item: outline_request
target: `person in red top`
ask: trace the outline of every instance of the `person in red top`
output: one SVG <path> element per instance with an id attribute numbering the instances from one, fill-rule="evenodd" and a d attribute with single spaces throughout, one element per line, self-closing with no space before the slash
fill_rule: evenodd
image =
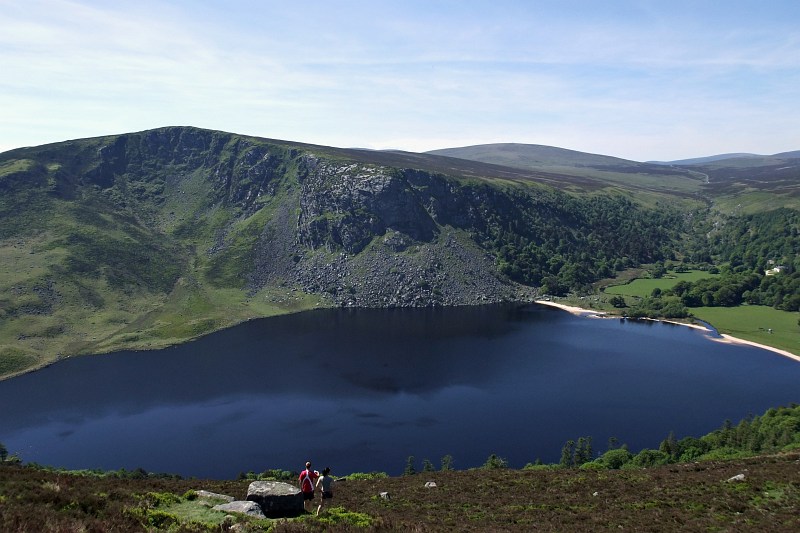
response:
<path id="1" fill-rule="evenodd" d="M 308 461 L 304 470 L 299 474 L 299 481 L 304 500 L 304 507 L 306 511 L 310 513 L 309 502 L 311 502 L 311 507 L 313 508 L 314 493 L 316 481 L 320 475 L 318 471 L 312 470 L 310 461 Z"/>

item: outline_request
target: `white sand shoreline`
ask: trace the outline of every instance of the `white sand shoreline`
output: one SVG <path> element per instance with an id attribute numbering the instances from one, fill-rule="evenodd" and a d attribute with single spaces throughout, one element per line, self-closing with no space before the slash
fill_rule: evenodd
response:
<path id="1" fill-rule="evenodd" d="M 744 344 L 773 352 L 796 361 L 800 362 L 800 356 L 788 351 L 721 333 L 719 337 L 708 336 L 707 338 L 712 341 L 733 344 Z M 577 316 L 590 317 L 604 317 L 615 318 L 615 315 L 610 315 L 604 312 L 567 305 L 547 300 L 535 300 L 534 303 L 545 305 L 561 309 Z M 712 333 L 710 329 L 702 325 L 666 320 L 656 320 L 701 330 Z"/>

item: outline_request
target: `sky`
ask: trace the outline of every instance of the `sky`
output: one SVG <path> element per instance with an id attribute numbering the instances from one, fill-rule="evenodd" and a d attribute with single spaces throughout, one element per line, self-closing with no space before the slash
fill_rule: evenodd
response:
<path id="1" fill-rule="evenodd" d="M 138 131 L 164 126 L 187 125 L 263 137 L 332 146 L 416 151 L 499 142 L 542 144 L 635 160 L 671 160 L 734 152 L 769 154 L 800 149 L 800 0 L 564 0 L 350 1 L 192 0 L 160 1 L 0 0 L 0 151 L 72 139 Z"/>

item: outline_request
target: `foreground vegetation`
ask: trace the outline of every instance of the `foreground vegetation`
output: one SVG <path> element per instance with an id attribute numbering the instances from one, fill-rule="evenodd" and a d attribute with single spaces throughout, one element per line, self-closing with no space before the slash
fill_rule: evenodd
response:
<path id="1" fill-rule="evenodd" d="M 594 454 L 586 438 L 566 444 L 560 465 L 529 465 L 521 470 L 510 470 L 500 457 L 491 456 L 482 468 L 455 472 L 445 459 L 439 472 L 427 467 L 419 474 L 408 468 L 403 476 L 393 478 L 381 473 L 353 474 L 336 482 L 334 502 L 319 516 L 308 515 L 286 520 L 259 520 L 210 510 L 208 498 L 197 495 L 200 489 L 244 499 L 250 480 L 260 478 L 295 480 L 297 473 L 272 470 L 259 475 L 245 475 L 234 481 L 185 479 L 142 472 L 67 472 L 9 462 L 6 452 L 0 458 L 0 530 L 10 533 L 28 531 L 150 531 L 195 532 L 228 531 L 236 524 L 239 531 L 530 531 L 615 531 L 622 530 L 681 531 L 796 531 L 800 524 L 800 405 L 769 410 L 763 416 L 747 418 L 736 425 L 726 422 L 720 429 L 700 438 L 667 436 L 658 450 L 643 450 L 636 455 L 614 442 L 603 454 Z"/>
<path id="2" fill-rule="evenodd" d="M 142 532 L 147 531 L 202 532 L 230 531 L 234 522 L 243 524 L 238 531 L 306 532 L 311 531 L 579 531 L 755 531 L 794 532 L 800 528 L 800 485 L 800 454 L 790 453 L 747 459 L 680 464 L 639 470 L 590 471 L 571 469 L 542 471 L 524 470 L 482 470 L 429 473 L 373 480 L 352 480 L 336 483 L 333 505 L 318 517 L 310 515 L 287 521 L 236 519 L 226 521 L 225 514 L 204 510 L 189 491 L 200 488 L 244 498 L 248 481 L 225 482 L 201 480 L 139 480 L 119 481 L 45 472 L 23 467 L 5 467 L 0 483 L 0 529 L 9 532 Z M 743 481 L 726 481 L 743 473 Z M 424 487 L 431 480 L 437 487 Z M 379 497 L 387 491 L 389 499 Z"/>

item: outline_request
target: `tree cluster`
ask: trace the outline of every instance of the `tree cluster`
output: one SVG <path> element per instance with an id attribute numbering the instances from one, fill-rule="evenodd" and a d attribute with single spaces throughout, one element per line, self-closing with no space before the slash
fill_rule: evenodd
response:
<path id="1" fill-rule="evenodd" d="M 728 269 L 720 277 L 700 279 L 694 282 L 680 281 L 673 288 L 666 292 L 679 298 L 683 305 L 691 307 L 731 307 L 746 303 L 756 305 L 766 305 L 787 311 L 800 311 L 800 272 L 782 272 L 768 276 L 757 272 L 747 271 L 732 271 Z"/>
<path id="2" fill-rule="evenodd" d="M 561 193 L 541 194 L 534 196 L 513 193 L 515 210 L 496 210 L 488 230 L 486 246 L 496 253 L 499 270 L 513 280 L 527 285 L 540 286 L 546 294 L 561 295 L 571 290 L 588 290 L 592 282 L 632 266 L 669 258 L 677 238 L 683 226 L 682 219 L 672 211 L 643 209 L 626 198 L 607 196 L 577 198 Z"/>
<path id="3" fill-rule="evenodd" d="M 750 270 L 763 272 L 775 264 L 786 265 L 791 271 L 800 270 L 800 257 L 797 253 L 800 249 L 800 211 L 786 208 L 781 208 L 770 211 L 720 220 L 709 232 L 705 245 L 718 264 L 729 263 L 733 269 L 740 267 Z"/>
<path id="4" fill-rule="evenodd" d="M 768 410 L 761 416 L 752 416 L 742 420 L 735 426 L 728 420 L 718 429 L 702 437 L 685 437 L 678 440 L 672 432 L 660 443 L 658 450 L 644 449 L 637 454 L 630 453 L 626 445 L 619 446 L 610 440 L 609 449 L 597 458 L 591 456 L 591 437 L 581 437 L 577 442 L 570 440 L 564 445 L 559 466 L 603 469 L 640 468 L 666 464 L 701 460 L 730 458 L 795 449 L 800 449 L 800 405 L 794 404 L 788 407 L 773 408 Z"/>

